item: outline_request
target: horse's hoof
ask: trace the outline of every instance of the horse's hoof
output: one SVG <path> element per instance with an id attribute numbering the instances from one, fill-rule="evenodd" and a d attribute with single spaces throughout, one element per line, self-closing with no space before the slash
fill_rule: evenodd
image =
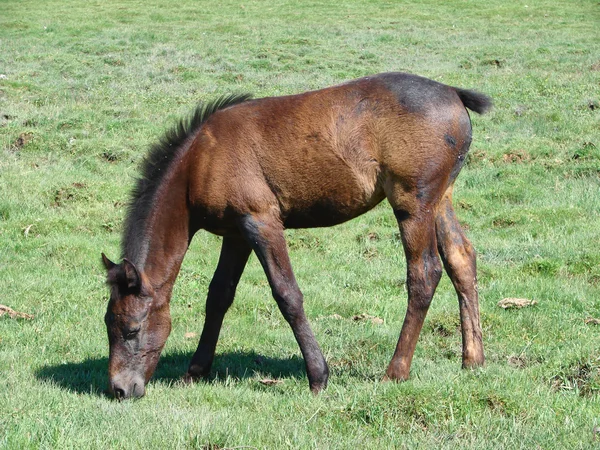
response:
<path id="1" fill-rule="evenodd" d="M 403 382 L 408 380 L 408 375 L 400 374 L 398 374 L 394 372 L 390 372 L 388 371 L 383 377 L 381 381 L 384 382 Z"/>
<path id="2" fill-rule="evenodd" d="M 195 377 L 191 374 L 189 372 L 185 372 L 187 373 L 183 376 L 182 380 L 184 383 L 185 384 L 192 384 L 196 381 L 196 377 Z"/>
<path id="3" fill-rule="evenodd" d="M 195 371 L 192 371 L 188 370 L 183 377 L 183 382 L 186 384 L 192 384 L 196 382 L 206 378 L 208 374 L 201 374 Z"/>
<path id="4" fill-rule="evenodd" d="M 197 381 L 204 378 L 207 378 L 210 372 L 210 367 L 207 368 L 196 364 L 191 364 L 188 368 L 187 372 L 184 376 L 185 382 L 190 382 Z"/>
<path id="5" fill-rule="evenodd" d="M 462 368 L 465 369 L 476 369 L 484 366 L 484 360 L 483 358 L 481 359 L 463 359 L 462 364 Z"/>
<path id="6" fill-rule="evenodd" d="M 320 383 L 316 384 L 310 385 L 310 389 L 313 394 L 316 395 L 317 395 L 327 387 L 327 383 Z"/>

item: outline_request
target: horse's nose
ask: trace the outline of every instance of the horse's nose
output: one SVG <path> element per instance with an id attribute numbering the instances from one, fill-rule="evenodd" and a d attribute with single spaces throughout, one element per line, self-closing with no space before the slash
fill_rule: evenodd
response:
<path id="1" fill-rule="evenodd" d="M 136 398 L 140 398 L 144 396 L 145 394 L 145 387 L 144 383 L 141 381 L 139 382 L 134 384 L 131 392 L 130 396 Z"/>
<path id="2" fill-rule="evenodd" d="M 123 384 L 119 383 L 112 383 L 110 391 L 116 400 L 124 400 L 130 398 L 142 398 L 145 394 L 145 387 L 143 381 L 137 380 L 131 383 L 127 387 L 127 383 Z"/>
<path id="3" fill-rule="evenodd" d="M 122 400 L 122 399 L 126 398 L 126 393 L 124 389 L 115 386 L 114 388 L 113 386 L 113 393 L 114 397 L 118 400 Z"/>
<path id="4" fill-rule="evenodd" d="M 111 382 L 110 385 L 109 393 L 113 395 L 113 397 L 117 400 L 123 400 L 129 397 L 130 393 L 126 386 L 119 382 Z"/>

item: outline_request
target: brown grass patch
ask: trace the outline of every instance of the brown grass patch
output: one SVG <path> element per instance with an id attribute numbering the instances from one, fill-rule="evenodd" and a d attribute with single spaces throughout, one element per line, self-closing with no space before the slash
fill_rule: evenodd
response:
<path id="1" fill-rule="evenodd" d="M 521 163 L 526 162 L 531 160 L 531 156 L 527 152 L 523 150 L 517 150 L 510 152 L 503 155 L 502 159 L 504 163 Z"/>

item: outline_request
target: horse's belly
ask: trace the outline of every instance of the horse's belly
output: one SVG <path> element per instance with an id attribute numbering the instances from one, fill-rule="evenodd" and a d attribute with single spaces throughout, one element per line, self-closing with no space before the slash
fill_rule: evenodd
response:
<path id="1" fill-rule="evenodd" d="M 303 228 L 326 227 L 343 223 L 356 217 L 368 211 L 378 204 L 384 198 L 380 198 L 379 200 L 369 205 L 363 205 L 359 208 L 355 208 L 343 210 L 336 208 L 331 208 L 330 205 L 318 203 L 305 210 L 293 210 L 284 219 L 283 223 L 286 228 Z"/>
<path id="2" fill-rule="evenodd" d="M 372 209 L 386 197 L 383 190 L 377 183 L 367 188 L 356 180 L 350 180 L 345 183 L 336 183 L 329 179 L 330 183 L 320 183 L 316 181 L 312 188 L 308 188 L 303 192 L 298 194 L 295 199 L 286 199 L 281 202 L 283 223 L 286 228 L 300 228 L 325 227 L 339 224 L 354 218 Z"/>

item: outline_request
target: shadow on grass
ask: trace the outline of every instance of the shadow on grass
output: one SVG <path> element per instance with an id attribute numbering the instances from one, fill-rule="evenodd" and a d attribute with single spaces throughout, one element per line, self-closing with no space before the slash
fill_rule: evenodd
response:
<path id="1" fill-rule="evenodd" d="M 236 351 L 216 355 L 210 377 L 205 381 L 210 383 L 224 381 L 228 378 L 243 380 L 253 377 L 257 372 L 268 378 L 301 378 L 305 376 L 304 362 L 300 357 L 294 356 L 287 358 L 272 358 L 263 356 L 253 352 L 245 352 Z M 108 362 L 108 358 L 89 359 L 78 363 L 69 363 L 42 367 L 36 371 L 35 375 L 38 380 L 51 383 L 70 392 L 101 396 L 106 395 Z M 156 371 L 151 380 L 156 381 L 176 382 L 181 379 L 191 361 L 192 353 L 171 353 L 161 357 Z"/>

